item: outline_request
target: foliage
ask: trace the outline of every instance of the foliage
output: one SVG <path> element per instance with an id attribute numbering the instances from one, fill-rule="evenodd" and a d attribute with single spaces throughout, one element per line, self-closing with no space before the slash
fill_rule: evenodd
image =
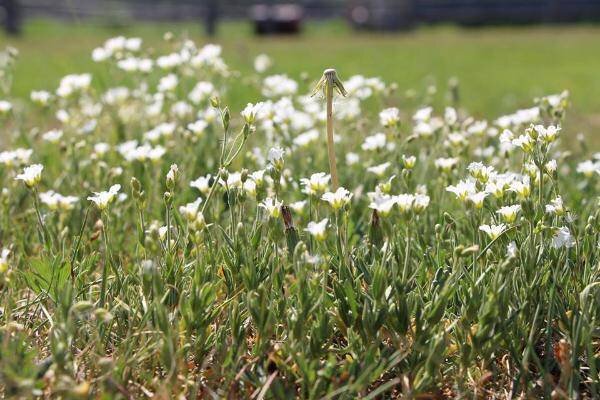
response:
<path id="1" fill-rule="evenodd" d="M 595 398 L 599 392 L 599 209 L 600 155 L 584 147 L 563 152 L 560 142 L 571 137 L 561 127 L 570 102 L 568 92 L 540 97 L 528 108 L 488 121 L 474 118 L 461 106 L 458 82 L 451 84 L 445 107 L 432 107 L 431 92 L 418 96 L 418 108 L 398 108 L 396 85 L 358 75 L 339 82 L 348 96 L 335 98 L 333 119 L 340 188 L 330 187 L 325 132 L 325 103 L 319 95 L 310 96 L 319 77 L 299 82 L 283 74 L 272 74 L 271 58 L 261 54 L 254 62 L 255 71 L 241 76 L 224 62 L 219 45 L 198 46 L 188 38 L 165 35 L 169 52 L 158 55 L 136 38 L 115 37 L 93 51 L 93 58 L 109 79 L 101 91 L 93 83 L 98 75 L 76 74 L 64 77 L 54 92 L 36 91 L 25 107 L 14 107 L 7 96 L 0 118 L 12 144 L 0 156 L 2 163 L 0 291 L 0 385 L 3 395 L 110 398 L 173 397 L 203 398 L 508 397 Z M 233 113 L 223 102 L 236 79 L 246 79 L 264 99 Z M 27 130 L 34 116 L 40 127 Z"/>

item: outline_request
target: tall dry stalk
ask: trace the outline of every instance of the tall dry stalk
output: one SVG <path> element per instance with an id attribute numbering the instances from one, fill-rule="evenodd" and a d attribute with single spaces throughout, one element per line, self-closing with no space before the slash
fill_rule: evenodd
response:
<path id="1" fill-rule="evenodd" d="M 327 143 L 330 172 L 334 191 L 338 189 L 339 185 L 339 180 L 337 172 L 336 159 L 334 145 L 333 120 L 333 102 L 334 90 L 337 90 L 339 94 L 345 97 L 347 93 L 338 77 L 335 69 L 330 68 L 325 70 L 322 77 L 316 86 L 313 94 L 320 90 L 323 90 L 327 105 Z"/>

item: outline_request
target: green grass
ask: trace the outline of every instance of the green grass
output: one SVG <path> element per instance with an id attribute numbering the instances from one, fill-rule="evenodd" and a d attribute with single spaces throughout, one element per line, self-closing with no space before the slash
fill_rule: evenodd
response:
<path id="1" fill-rule="evenodd" d="M 249 37 L 243 24 L 223 26 L 224 61 L 241 71 L 239 76 L 223 77 L 209 65 L 185 65 L 172 71 L 179 79 L 177 86 L 156 97 L 156 83 L 166 72 L 132 75 L 115 72 L 114 59 L 99 67 L 88 60 L 92 47 L 115 34 L 139 35 L 162 51 L 182 51 L 182 40 L 160 43 L 163 29 L 184 30 L 203 43 L 198 26 L 136 25 L 128 29 L 35 22 L 27 26 L 25 36 L 13 43 L 21 49 L 12 110 L 0 115 L 0 137 L 12 151 L 3 152 L 0 162 L 0 398 L 127 399 L 131 398 L 374 399 L 532 398 L 594 399 L 600 396 L 600 157 L 593 146 L 572 146 L 576 124 L 593 129 L 596 54 L 592 51 L 595 28 L 486 29 L 471 32 L 438 27 L 403 35 L 350 35 L 341 24 L 315 25 L 301 38 L 258 39 Z M 333 146 L 331 123 L 322 119 L 325 102 L 317 96 L 308 105 L 305 97 L 324 66 L 335 65 L 345 78 L 357 72 L 399 82 L 401 90 L 417 88 L 414 102 L 386 87 L 359 101 L 361 112 L 342 118 L 337 106 L 333 126 L 340 139 Z M 256 115 L 240 116 L 240 106 L 257 99 L 260 76 L 250 71 L 251 60 L 259 51 L 273 55 L 277 70 L 297 77 L 305 70 L 309 77 L 289 99 L 271 98 Z M 547 127 L 564 126 L 561 131 L 518 122 L 510 126 L 516 137 L 511 148 L 471 116 L 494 116 L 531 104 L 531 96 L 570 88 L 575 109 L 564 99 L 539 102 L 540 114 L 530 120 Z M 65 97 L 54 96 L 45 108 L 18 99 L 33 89 L 54 89 L 61 74 L 92 71 L 96 88 L 83 87 Z M 198 80 L 212 80 L 219 99 L 203 99 L 187 113 L 175 112 Z M 413 120 L 430 75 L 441 82 L 432 115 Z M 453 74 L 462 79 L 461 107 L 455 118 L 443 107 L 455 105 L 455 99 L 445 99 L 445 81 Z M 336 156 L 343 200 L 335 201 L 335 180 L 325 177 Z M 115 102 L 104 97 L 106 88 L 125 85 L 131 90 Z M 165 122 L 174 124 L 161 136 L 147 134 Z M 68 115 L 59 123 L 54 115 Z"/>
<path id="2" fill-rule="evenodd" d="M 343 78 L 358 73 L 368 76 L 379 76 L 389 82 L 397 82 L 401 91 L 411 88 L 419 90 L 434 82 L 443 88 L 450 77 L 459 77 L 465 107 L 488 118 L 529 105 L 534 97 L 568 89 L 572 92 L 573 108 L 569 122 L 574 130 L 588 133 L 600 128 L 600 79 L 596 76 L 600 68 L 600 26 L 500 27 L 476 29 L 462 29 L 451 27 L 422 28 L 408 33 L 388 34 L 353 33 L 343 22 L 329 23 L 309 23 L 304 34 L 297 37 L 262 38 L 251 35 L 251 25 L 242 23 L 223 23 L 219 35 L 214 40 L 224 46 L 225 55 L 234 68 L 246 73 L 251 67 L 253 57 L 262 52 L 272 55 L 276 63 L 275 71 L 287 73 L 296 78 L 303 72 L 315 80 L 326 66 L 336 66 Z M 142 36 L 148 44 L 158 46 L 164 32 L 169 30 L 175 33 L 187 32 L 194 40 L 205 43 L 201 24 L 181 23 L 168 24 L 128 23 L 109 25 L 84 21 L 74 24 L 35 20 L 27 23 L 22 37 L 17 39 L 0 37 L 0 43 L 8 42 L 21 50 L 21 60 L 16 72 L 14 92 L 16 96 L 27 96 L 32 89 L 52 89 L 62 75 L 73 72 L 98 71 L 90 59 L 90 49 L 115 35 Z M 232 87 L 233 105 L 240 105 L 247 100 L 247 89 L 241 85 Z"/>

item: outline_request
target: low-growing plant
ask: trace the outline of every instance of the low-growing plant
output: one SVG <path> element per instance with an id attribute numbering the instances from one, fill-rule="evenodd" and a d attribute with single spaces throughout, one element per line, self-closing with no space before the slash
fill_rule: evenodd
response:
<path id="1" fill-rule="evenodd" d="M 93 61 L 104 64 L 105 75 L 76 74 L 63 77 L 57 89 L 32 92 L 30 100 L 6 97 L 0 101 L 0 116 L 7 149 L 0 153 L 0 248 L 0 392 L 4 397 L 117 398 L 597 398 L 600 394 L 600 305 L 599 218 L 600 156 L 565 130 L 569 92 L 538 98 L 531 107 L 490 120 L 478 119 L 460 107 L 458 81 L 449 82 L 450 105 L 441 110 L 430 106 L 435 91 L 407 98 L 381 79 L 353 76 L 342 82 L 330 68 L 317 84 L 267 72 L 274 64 L 265 54 L 256 57 L 256 74 L 244 81 L 260 90 L 262 101 L 250 103 L 239 114 L 226 107 L 230 80 L 241 78 L 225 64 L 220 47 L 165 35 L 173 52 L 158 57 L 137 38 L 114 37 L 92 52 Z"/>

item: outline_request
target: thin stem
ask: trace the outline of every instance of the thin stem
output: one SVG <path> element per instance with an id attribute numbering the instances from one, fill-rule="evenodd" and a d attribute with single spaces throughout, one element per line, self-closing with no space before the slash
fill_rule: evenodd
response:
<path id="1" fill-rule="evenodd" d="M 106 218 L 106 223 L 102 227 L 102 233 L 104 244 L 104 263 L 103 267 L 101 284 L 100 303 L 100 308 L 104 308 L 105 301 L 106 297 L 106 289 L 108 270 L 108 266 L 110 262 L 110 258 L 108 253 L 109 249 L 108 239 L 106 231 L 108 221 Z"/>
<path id="2" fill-rule="evenodd" d="M 314 93 L 316 93 L 320 90 L 323 90 L 326 97 L 327 107 L 327 134 L 328 154 L 332 184 L 334 191 L 338 189 L 339 183 L 336 165 L 333 130 L 333 99 L 334 89 L 338 91 L 342 96 L 346 96 L 347 93 L 342 83 L 338 77 L 335 69 L 331 68 L 325 70 L 322 77 L 315 87 Z"/>
<path id="3" fill-rule="evenodd" d="M 167 204 L 166 207 L 167 230 L 166 235 L 166 244 L 167 254 L 170 254 L 171 248 L 171 204 Z"/>
<path id="4" fill-rule="evenodd" d="M 48 252 L 50 252 L 50 246 L 48 242 L 47 233 L 44 224 L 43 219 L 41 215 L 38 194 L 37 189 L 33 187 L 34 201 L 34 206 L 39 226 L 40 237 L 42 241 L 43 245 L 44 245 Z"/>
<path id="5" fill-rule="evenodd" d="M 330 170 L 332 181 L 333 189 L 334 191 L 338 189 L 339 185 L 336 163 L 336 159 L 334 145 L 333 122 L 333 86 L 328 83 L 325 89 L 326 94 L 327 108 L 327 142 L 328 154 Z"/>
<path id="6" fill-rule="evenodd" d="M 78 238 L 76 243 L 75 248 L 72 254 L 70 262 L 70 269 L 71 279 L 73 283 L 75 279 L 74 263 L 78 253 L 83 233 L 83 231 L 86 225 L 90 209 L 89 205 L 86 210 L 85 217 L 80 229 Z"/>
<path id="7" fill-rule="evenodd" d="M 406 226 L 406 237 L 405 256 L 403 268 L 402 281 L 405 282 L 407 281 L 408 269 L 409 258 L 410 252 L 411 239 L 409 223 Z"/>

